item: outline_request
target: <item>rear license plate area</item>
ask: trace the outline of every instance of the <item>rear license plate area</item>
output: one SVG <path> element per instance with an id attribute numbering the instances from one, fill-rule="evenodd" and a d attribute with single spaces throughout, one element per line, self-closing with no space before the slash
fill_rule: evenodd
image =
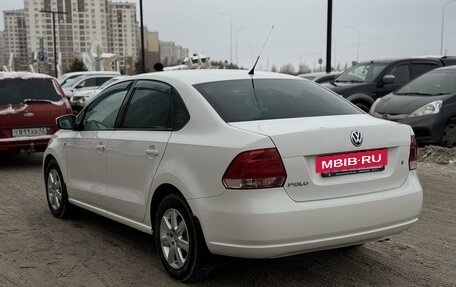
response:
<path id="1" fill-rule="evenodd" d="M 316 169 L 316 173 L 321 175 L 323 177 L 327 177 L 353 174 L 370 172 L 383 171 L 388 163 L 387 149 L 378 149 L 374 150 L 371 150 L 355 152 L 321 156 L 317 156 L 315 160 Z"/>

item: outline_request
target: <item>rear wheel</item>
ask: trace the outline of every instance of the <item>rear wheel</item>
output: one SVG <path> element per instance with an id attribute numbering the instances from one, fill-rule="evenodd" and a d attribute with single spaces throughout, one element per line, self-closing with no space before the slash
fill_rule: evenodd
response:
<path id="1" fill-rule="evenodd" d="M 46 195 L 49 209 L 53 215 L 59 218 L 67 218 L 72 217 L 76 213 L 77 209 L 76 207 L 68 202 L 68 197 L 64 180 L 62 174 L 58 165 L 55 160 L 51 160 L 47 166 L 45 172 L 45 177 Z"/>
<path id="2" fill-rule="evenodd" d="M 170 194 L 162 200 L 158 208 L 155 221 L 154 235 L 156 245 L 162 264 L 169 275 L 175 279 L 185 282 L 195 282 L 207 276 L 211 268 L 202 265 L 202 261 L 205 254 L 205 243 L 198 229 L 198 225 L 190 209 L 184 199 L 180 196 L 176 194 Z"/>
<path id="3" fill-rule="evenodd" d="M 451 121 L 453 122 L 449 122 L 445 127 L 442 134 L 442 145 L 449 148 L 454 147 L 456 146 L 456 121 Z"/>

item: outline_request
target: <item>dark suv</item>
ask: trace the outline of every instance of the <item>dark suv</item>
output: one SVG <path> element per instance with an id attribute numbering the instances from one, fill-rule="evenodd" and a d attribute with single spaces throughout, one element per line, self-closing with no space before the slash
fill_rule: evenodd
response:
<path id="1" fill-rule="evenodd" d="M 391 59 L 375 60 L 366 62 L 362 62 L 350 68 L 343 73 L 334 81 L 325 85 L 327 87 L 346 98 L 368 113 L 371 106 L 375 100 L 395 90 L 404 84 L 417 77 L 429 71 L 439 67 L 456 64 L 456 57 L 444 57 L 433 57 L 413 58 Z"/>

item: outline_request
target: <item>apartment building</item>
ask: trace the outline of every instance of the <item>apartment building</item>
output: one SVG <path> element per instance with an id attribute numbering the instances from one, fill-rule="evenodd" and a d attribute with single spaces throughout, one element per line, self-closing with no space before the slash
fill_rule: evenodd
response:
<path id="1" fill-rule="evenodd" d="M 3 35 L 3 48 L 5 52 L 2 53 L 2 59 L 5 64 L 8 63 L 10 53 L 13 53 L 14 56 L 11 69 L 12 68 L 17 71 L 26 70 L 28 69 L 29 62 L 27 50 L 27 35 L 25 25 L 26 19 L 24 9 L 4 11 L 4 23 L 5 29 Z"/>
<path id="2" fill-rule="evenodd" d="M 109 17 L 109 33 L 108 31 L 109 39 L 109 52 L 117 54 L 120 67 L 123 73 L 128 74 L 134 73 L 134 66 L 137 59 L 137 31 L 136 8 L 136 3 L 120 2 L 116 2 L 108 1 Z"/>
<path id="3" fill-rule="evenodd" d="M 161 61 L 160 59 L 159 50 L 160 46 L 159 35 L 158 31 L 149 31 L 146 26 L 143 29 L 144 33 L 144 37 L 145 59 L 145 67 L 146 71 L 154 72 L 154 67 L 153 69 L 154 64 Z M 141 30 L 138 26 L 137 33 L 137 50 L 138 60 L 141 60 Z"/>
<path id="4" fill-rule="evenodd" d="M 91 52 L 95 54 L 103 52 L 116 54 L 120 69 L 125 73 L 132 73 L 134 64 L 136 60 L 136 3 L 122 2 L 115 2 L 108 0 L 24 0 L 26 35 L 27 41 L 26 45 L 30 63 L 39 51 L 44 51 L 45 72 L 53 75 L 54 56 L 53 15 L 50 11 L 59 12 L 54 14 L 55 20 L 56 46 L 57 56 L 63 72 L 67 70 L 74 58 L 81 58 L 83 53 Z M 117 65 L 113 63 L 113 70 Z"/>
<path id="5" fill-rule="evenodd" d="M 160 59 L 164 66 L 171 66 L 181 64 L 184 58 L 188 56 L 189 51 L 188 49 L 176 44 L 175 42 L 167 41 L 160 41 Z"/>

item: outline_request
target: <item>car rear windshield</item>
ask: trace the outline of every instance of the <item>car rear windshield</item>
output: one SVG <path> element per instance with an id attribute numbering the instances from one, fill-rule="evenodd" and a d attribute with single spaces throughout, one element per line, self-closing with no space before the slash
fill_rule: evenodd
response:
<path id="1" fill-rule="evenodd" d="M 257 79 L 253 80 L 230 80 L 204 83 L 193 85 L 204 97 L 211 105 L 225 122 L 233 122 L 302 117 L 327 116 L 333 115 L 358 114 L 361 112 L 341 97 L 316 84 L 297 79 Z"/>
<path id="2" fill-rule="evenodd" d="M 0 104 L 4 105 L 7 104 L 14 104 L 23 103 L 30 99 L 32 101 L 37 100 L 52 101 L 56 102 L 61 100 L 61 98 L 57 92 L 54 85 L 51 80 L 46 79 L 8 79 L 4 80 L 0 80 Z"/>
<path id="3" fill-rule="evenodd" d="M 415 94 L 424 95 L 439 95 L 456 93 L 456 69 L 454 70 L 439 70 L 433 71 L 423 75 L 409 83 L 404 86 L 395 92 L 395 94 L 400 95 L 411 95 Z"/>

